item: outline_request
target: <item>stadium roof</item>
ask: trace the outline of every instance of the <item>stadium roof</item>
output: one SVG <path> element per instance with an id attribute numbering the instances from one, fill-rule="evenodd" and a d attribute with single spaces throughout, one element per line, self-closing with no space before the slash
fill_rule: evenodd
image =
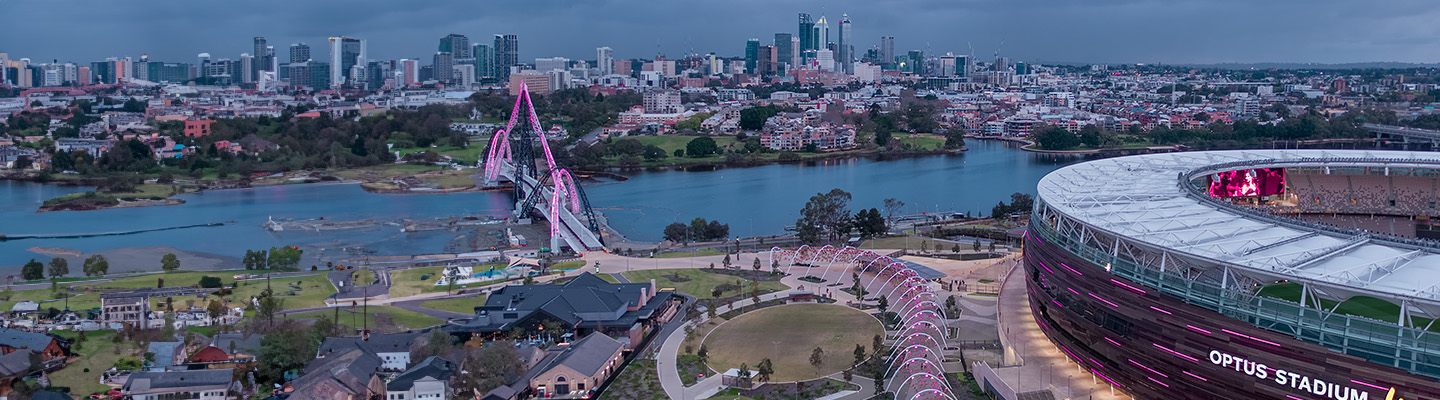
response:
<path id="1" fill-rule="evenodd" d="M 1440 257 L 1434 244 L 1332 228 L 1308 228 L 1306 222 L 1233 206 L 1194 194 L 1190 180 L 1212 172 L 1268 167 L 1337 167 L 1341 166 L 1416 167 L 1440 169 L 1440 152 L 1344 150 L 1258 150 L 1167 153 L 1105 159 L 1066 166 L 1043 177 L 1038 186 L 1039 197 L 1048 207 L 1094 229 L 1194 259 L 1228 265 L 1266 278 L 1291 279 L 1322 285 L 1327 293 L 1345 298 L 1361 294 L 1399 300 L 1411 300 L 1428 304 L 1433 316 L 1440 307 Z"/>

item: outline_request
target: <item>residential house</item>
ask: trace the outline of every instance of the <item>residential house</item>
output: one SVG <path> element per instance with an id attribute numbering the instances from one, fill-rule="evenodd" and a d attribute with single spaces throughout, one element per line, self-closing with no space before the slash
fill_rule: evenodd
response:
<path id="1" fill-rule="evenodd" d="M 153 361 L 149 366 L 149 370 L 154 371 L 164 371 L 173 367 L 177 367 L 184 363 L 186 356 L 185 348 L 183 342 L 175 342 L 151 342 L 147 349 L 147 353 L 154 354 Z"/>
<path id="2" fill-rule="evenodd" d="M 418 342 L 424 340 L 422 333 L 413 332 L 411 333 L 383 334 L 371 334 L 361 337 L 329 337 L 324 340 L 317 351 L 316 358 L 321 359 L 339 354 L 343 354 L 354 348 L 362 348 L 376 355 L 382 362 L 381 369 L 388 371 L 402 371 L 410 367 L 410 348 Z"/>
<path id="3" fill-rule="evenodd" d="M 113 293 L 101 294 L 101 310 L 100 323 L 105 324 L 130 324 L 137 327 L 148 328 L 150 317 L 150 293 L 146 291 L 137 291 L 133 292 Z"/>
<path id="4" fill-rule="evenodd" d="M 233 380 L 233 369 L 211 369 L 209 370 L 165 371 L 164 372 L 144 371 L 133 373 L 121 388 L 121 392 L 127 399 L 144 400 L 197 399 L 202 400 L 228 400 L 230 391 L 239 389 L 239 382 Z"/>
<path id="5" fill-rule="evenodd" d="M 386 384 L 386 400 L 407 400 L 448 399 L 452 397 L 451 379 L 458 371 L 458 366 L 449 361 L 437 356 L 431 356 L 405 371 Z"/>
<path id="6" fill-rule="evenodd" d="M 651 331 L 672 318 L 677 310 L 678 299 L 669 291 L 657 292 L 654 281 L 646 283 L 610 283 L 586 272 L 563 285 L 509 285 L 492 292 L 484 305 L 477 307 L 475 317 L 462 324 L 449 325 L 444 328 L 448 333 L 482 339 L 506 339 L 518 332 L 534 340 L 555 340 L 564 333 L 573 333 L 579 336 L 598 331 L 615 338 L 625 344 L 626 349 L 632 349 Z"/>
<path id="7" fill-rule="evenodd" d="M 260 343 L 264 336 L 259 334 L 246 335 L 238 333 L 223 333 L 215 336 L 210 345 L 196 352 L 189 358 L 188 363 L 195 364 L 208 364 L 210 368 L 221 368 L 238 364 L 253 361 L 261 348 Z"/>
<path id="8" fill-rule="evenodd" d="M 606 335 L 596 332 L 560 350 L 560 354 L 548 363 L 540 367 L 540 372 L 530 379 L 530 385 L 540 397 L 586 396 L 590 394 L 616 371 L 622 363 L 625 345 Z"/>
<path id="9" fill-rule="evenodd" d="M 56 359 L 62 359 L 67 355 L 68 342 L 63 342 L 50 334 L 34 332 L 29 332 L 5 328 L 0 328 L 0 354 L 8 354 L 23 350 L 38 353 L 42 361 L 48 361 Z"/>

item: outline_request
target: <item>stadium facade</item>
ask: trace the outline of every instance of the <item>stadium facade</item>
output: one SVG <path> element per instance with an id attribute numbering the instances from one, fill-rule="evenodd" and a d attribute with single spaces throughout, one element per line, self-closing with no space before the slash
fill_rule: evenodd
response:
<path id="1" fill-rule="evenodd" d="M 1345 150 L 1275 150 L 1166 153 L 1099 160 L 1062 168 L 1042 178 L 1025 241 L 1025 276 L 1033 313 L 1043 332 L 1072 360 L 1123 391 L 1141 399 L 1315 399 L 1360 400 L 1440 398 L 1440 323 L 1431 324 L 1440 316 L 1440 242 L 1423 239 L 1440 197 L 1440 153 Z"/>

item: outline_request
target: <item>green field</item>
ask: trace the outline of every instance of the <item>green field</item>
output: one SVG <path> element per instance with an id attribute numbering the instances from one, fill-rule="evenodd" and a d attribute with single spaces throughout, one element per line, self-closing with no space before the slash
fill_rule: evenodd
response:
<path id="1" fill-rule="evenodd" d="M 719 326 L 703 340 L 709 355 L 709 365 L 712 370 L 721 372 L 747 364 L 752 368 L 766 358 L 773 360 L 775 372 L 772 381 L 782 382 L 812 379 L 828 375 L 850 367 L 854 363 L 853 350 L 857 344 L 868 347 L 874 336 L 884 333 L 878 320 L 863 312 L 845 306 L 822 304 L 795 304 L 766 308 L 741 315 Z M 808 363 L 812 350 L 818 347 L 824 351 L 823 361 L 818 368 Z"/>
<path id="2" fill-rule="evenodd" d="M 390 297 L 404 297 L 424 293 L 442 292 L 451 288 L 447 286 L 435 286 L 440 274 L 444 267 L 423 267 L 395 271 L 391 273 L 391 284 Z M 505 281 L 503 279 L 495 280 L 464 285 L 455 285 L 452 289 L 459 289 L 484 286 Z M 485 271 L 492 267 L 499 269 L 506 267 L 502 264 L 488 264 L 474 267 L 476 271 Z M 428 279 L 421 280 L 424 275 L 429 275 Z"/>
<path id="3" fill-rule="evenodd" d="M 666 151 L 667 156 L 673 158 L 673 154 L 676 149 L 685 149 L 687 144 L 692 140 L 701 136 L 675 135 L 670 135 L 666 136 L 635 136 L 624 138 L 625 139 L 632 138 L 638 140 L 644 145 L 655 145 Z M 718 148 L 724 149 L 737 142 L 733 136 L 712 136 Z"/>
<path id="4" fill-rule="evenodd" d="M 739 289 L 723 291 L 721 297 L 740 295 L 748 296 L 748 289 L 752 282 L 737 277 L 707 272 L 699 269 L 660 269 L 658 270 L 642 270 L 626 272 L 622 275 L 632 282 L 647 282 L 654 279 L 658 288 L 673 288 L 682 293 L 694 296 L 701 299 L 707 299 L 716 298 L 712 294 L 713 289 L 720 285 L 725 284 L 735 285 L 737 281 L 742 281 L 747 291 L 743 294 Z M 777 281 L 760 281 L 761 294 L 789 289 L 787 286 Z M 689 281 L 679 282 L 674 282 L 664 275 L 675 275 Z"/>
<path id="5" fill-rule="evenodd" d="M 110 193 L 98 191 L 82 192 L 73 193 L 47 200 L 43 204 L 46 206 L 51 206 L 86 197 L 91 197 L 95 199 L 108 200 L 114 200 L 161 199 L 167 198 L 181 190 L 180 193 L 184 190 L 172 185 L 150 184 L 147 183 L 136 186 L 136 192 L 114 193 Z"/>
<path id="6" fill-rule="evenodd" d="M 944 137 L 933 134 L 899 134 L 894 138 L 910 145 L 912 150 L 937 150 L 943 148 L 945 141 Z"/>
<path id="7" fill-rule="evenodd" d="M 357 328 L 367 324 L 372 329 L 387 332 L 399 332 L 426 328 L 444 323 L 442 320 L 426 315 L 390 306 L 371 306 L 367 307 L 345 307 L 338 310 L 339 322 L 344 325 Z M 333 317 L 337 310 L 318 310 L 301 313 L 286 315 L 287 319 L 314 319 L 322 316 Z"/>
<path id="8" fill-rule="evenodd" d="M 111 339 L 115 331 L 91 331 L 86 333 L 87 339 L 78 352 L 78 360 L 69 364 L 64 368 L 49 375 L 53 386 L 63 386 L 70 387 L 72 394 L 82 396 L 94 393 L 101 393 L 111 390 L 109 386 L 99 383 L 99 379 L 102 372 L 112 367 L 121 356 L 139 356 L 141 351 L 136 349 L 132 343 L 120 343 L 122 350 L 119 355 L 114 351 L 116 344 Z M 74 332 L 68 331 L 61 331 L 56 333 L 69 338 L 75 338 Z"/>
<path id="9" fill-rule="evenodd" d="M 488 144 L 490 137 L 485 137 L 481 138 L 472 138 L 472 142 L 465 148 L 461 148 L 456 146 L 442 146 L 427 148 L 416 147 L 410 148 L 392 148 L 391 151 L 400 153 L 401 158 L 412 153 L 424 151 L 433 151 L 441 155 L 447 156 L 451 157 L 454 162 L 466 165 L 474 165 L 482 156 Z"/>
<path id="10" fill-rule="evenodd" d="M 164 279 L 163 286 L 195 286 L 202 276 L 219 276 L 227 286 L 236 282 L 232 277 L 237 274 L 255 273 L 260 271 L 231 270 L 226 271 L 181 271 L 130 276 L 109 281 L 73 284 L 73 296 L 68 299 L 68 306 L 73 310 L 81 310 L 99 307 L 99 293 L 91 290 L 130 290 L 160 286 L 160 280 Z M 269 279 L 269 285 L 280 298 L 285 300 L 285 308 L 302 308 L 323 306 L 325 298 L 336 293 L 335 288 L 324 278 L 323 271 L 306 276 Z M 9 310 L 17 302 L 26 300 L 40 302 L 42 308 L 65 308 L 66 300 L 59 298 L 48 288 L 16 291 L 8 301 L 0 301 L 0 310 Z M 267 280 L 242 281 L 228 297 L 232 302 L 258 295 L 266 288 Z M 152 298 L 152 305 L 163 303 L 164 298 Z M 186 299 L 175 299 L 177 307 L 183 306 Z M 196 301 L 197 306 L 204 306 L 204 301 Z"/>
<path id="11" fill-rule="evenodd" d="M 468 314 L 474 314 L 474 308 L 483 305 L 486 300 L 486 296 L 480 295 L 481 296 L 461 297 L 424 301 L 420 306 L 426 308 Z"/>
<path id="12" fill-rule="evenodd" d="M 1382 299 L 1366 296 L 1355 296 L 1341 302 L 1329 299 L 1319 299 L 1319 306 L 1327 310 L 1334 309 L 1335 313 L 1358 316 L 1395 323 L 1399 322 L 1400 309 L 1398 305 Z M 1275 298 L 1301 303 L 1302 287 L 1299 283 L 1286 282 L 1263 287 L 1255 294 L 1259 296 Z M 1422 327 L 1430 323 L 1430 319 L 1414 317 L 1415 325 Z M 1315 299 L 1313 294 L 1308 303 L 1311 308 L 1315 307 Z M 1431 331 L 1440 332 L 1440 326 L 1432 326 Z"/>

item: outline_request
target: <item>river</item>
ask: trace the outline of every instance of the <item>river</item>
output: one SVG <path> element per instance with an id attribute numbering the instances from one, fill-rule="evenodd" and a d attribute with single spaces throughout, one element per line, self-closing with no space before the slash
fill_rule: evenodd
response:
<path id="1" fill-rule="evenodd" d="M 401 233 L 398 226 L 385 225 L 375 228 L 327 232 L 267 231 L 261 225 L 269 218 L 352 220 L 370 218 L 385 220 L 433 218 L 454 215 L 507 215 L 508 192 L 485 192 L 432 195 L 369 194 L 354 184 L 302 184 L 213 191 L 176 196 L 187 203 L 175 206 L 124 208 L 89 211 L 34 212 L 45 199 L 89 189 L 0 180 L 0 233 L 11 235 L 113 232 L 224 222 L 223 226 L 203 227 L 81 239 L 27 239 L 0 242 L 0 266 L 17 266 L 32 258 L 47 260 L 50 256 L 26 250 L 33 247 L 68 249 L 89 252 L 132 246 L 171 246 L 184 250 L 239 258 L 245 250 L 297 244 L 350 254 L 414 254 L 443 252 L 452 232 Z M 690 171 L 635 172 L 628 181 L 586 186 L 591 205 L 609 217 L 610 226 L 635 241 L 657 241 L 665 225 L 699 217 L 728 223 L 733 236 L 778 235 L 794 223 L 809 196 L 838 187 L 854 195 L 850 209 L 880 207 L 884 198 L 897 198 L 908 204 L 904 212 L 965 211 L 988 213 L 991 207 L 1014 192 L 1032 193 L 1040 177 L 1074 159 L 1057 159 L 1028 153 L 1004 142 L 970 141 L 970 151 L 960 154 L 881 161 L 855 159 L 694 172 Z"/>

